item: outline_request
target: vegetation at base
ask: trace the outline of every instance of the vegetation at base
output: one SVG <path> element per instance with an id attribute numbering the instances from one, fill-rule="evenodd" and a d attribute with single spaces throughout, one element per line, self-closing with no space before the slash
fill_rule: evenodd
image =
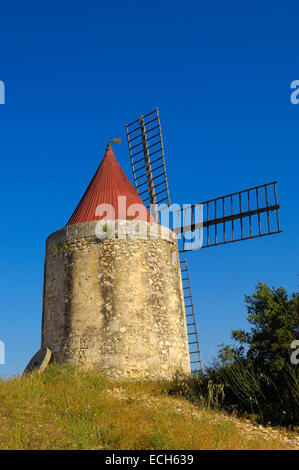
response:
<path id="1" fill-rule="evenodd" d="M 33 373 L 29 375 L 0 381 L 0 449 L 159 449 L 283 449 L 288 448 L 287 444 L 276 438 L 267 439 L 263 436 L 249 436 L 245 433 L 241 434 L 237 425 L 225 415 L 208 407 L 199 407 L 187 400 L 181 393 L 184 388 L 184 380 L 178 377 L 173 383 L 142 381 L 109 381 L 105 376 L 93 371 L 82 371 L 74 367 L 51 364 L 43 374 Z"/>
<path id="2" fill-rule="evenodd" d="M 299 338 L 299 293 L 288 295 L 283 287 L 270 289 L 265 283 L 258 283 L 252 295 L 245 298 L 248 314 L 247 319 L 250 325 L 250 331 L 232 330 L 232 339 L 236 342 L 233 346 L 221 344 L 217 360 L 193 386 L 193 395 L 205 397 L 209 394 L 208 388 L 223 386 L 223 398 L 221 406 L 227 410 L 250 414 L 257 421 L 264 424 L 270 423 L 274 425 L 299 426 L 299 365 L 291 364 L 290 357 L 292 351 L 290 347 L 292 342 Z"/>
<path id="3" fill-rule="evenodd" d="M 269 436 L 242 433 L 238 424 L 228 415 L 248 417 L 264 424 L 296 427 L 299 423 L 299 366 L 290 363 L 290 345 L 295 339 L 299 339 L 299 294 L 288 295 L 283 288 L 271 289 L 260 282 L 252 295 L 245 297 L 248 313 L 249 331 L 234 330 L 231 335 L 236 344 L 220 346 L 218 358 L 211 367 L 198 377 L 185 376 L 178 373 L 172 382 L 129 381 L 110 381 L 97 371 L 82 371 L 73 366 L 51 364 L 43 374 L 35 372 L 28 375 L 0 381 L 0 449 L 173 449 L 177 450 L 194 449 L 284 449 L 289 447 L 285 441 Z"/>

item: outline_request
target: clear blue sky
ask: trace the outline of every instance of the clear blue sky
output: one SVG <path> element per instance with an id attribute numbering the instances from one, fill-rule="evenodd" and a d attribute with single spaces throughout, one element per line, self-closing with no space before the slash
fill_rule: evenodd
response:
<path id="1" fill-rule="evenodd" d="M 52 232 L 65 225 L 103 156 L 108 137 L 123 137 L 125 142 L 115 149 L 117 158 L 131 179 L 124 124 L 159 106 L 166 152 L 166 161 L 172 202 L 184 203 L 197 202 L 277 179 L 283 234 L 204 250 L 188 255 L 204 365 L 208 364 L 216 353 L 216 344 L 230 341 L 230 329 L 246 327 L 244 295 L 251 293 L 258 280 L 277 286 L 284 285 L 290 292 L 296 290 L 299 283 L 298 242 L 298 197 L 299 106 L 290 104 L 290 81 L 299 79 L 298 48 L 299 7 L 298 1 L 195 1 L 108 2 L 74 1 L 1 2 L 0 77 L 6 84 L 6 104 L 0 106 L 1 201 L 0 338 L 6 345 L 6 365 L 0 365 L 0 375 L 22 372 L 25 365 L 40 346 L 43 269 L 45 239 Z"/>

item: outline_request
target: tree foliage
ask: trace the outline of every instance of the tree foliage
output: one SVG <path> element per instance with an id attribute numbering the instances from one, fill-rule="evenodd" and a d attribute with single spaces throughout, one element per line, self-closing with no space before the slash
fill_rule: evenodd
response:
<path id="1" fill-rule="evenodd" d="M 251 296 L 244 296 L 248 314 L 247 319 L 251 327 L 249 333 L 242 330 L 232 330 L 232 339 L 239 344 L 239 348 L 234 348 L 234 354 L 238 355 L 245 350 L 244 345 L 248 345 L 245 356 L 246 360 L 251 364 L 274 375 L 280 371 L 283 367 L 290 362 L 290 346 L 293 340 L 299 337 L 299 293 L 289 295 L 283 287 L 275 288 L 270 288 L 264 283 L 259 282 L 254 292 Z"/>
<path id="2" fill-rule="evenodd" d="M 218 358 L 206 372 L 206 379 L 225 383 L 225 406 L 231 409 L 236 409 L 254 414 L 260 422 L 290 425 L 299 425 L 299 365 L 291 364 L 290 359 L 292 342 L 299 339 L 299 293 L 288 294 L 284 287 L 270 288 L 264 283 L 259 282 L 252 295 L 245 296 L 245 301 L 249 326 L 248 330 L 232 330 L 233 345 L 219 344 Z"/>

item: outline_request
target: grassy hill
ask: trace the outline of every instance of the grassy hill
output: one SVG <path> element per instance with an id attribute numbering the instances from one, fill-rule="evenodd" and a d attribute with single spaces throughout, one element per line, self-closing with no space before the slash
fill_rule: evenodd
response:
<path id="1" fill-rule="evenodd" d="M 178 384 L 129 381 L 116 382 L 108 380 L 95 372 L 83 372 L 74 367 L 59 366 L 52 364 L 43 375 L 35 373 L 22 378 L 18 377 L 0 381 L 0 449 L 176 449 L 286 449 L 299 448 L 298 439 L 294 436 L 282 431 L 254 426 L 248 422 L 205 407 L 199 407 L 185 399 Z"/>

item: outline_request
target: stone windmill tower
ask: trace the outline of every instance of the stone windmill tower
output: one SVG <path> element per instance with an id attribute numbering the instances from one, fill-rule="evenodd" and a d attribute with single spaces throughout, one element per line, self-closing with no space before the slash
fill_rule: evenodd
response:
<path id="1" fill-rule="evenodd" d="M 178 369 L 190 374 L 190 364 L 183 292 L 176 234 L 167 228 L 157 224 L 146 208 L 140 197 L 119 165 L 109 142 L 104 158 L 72 216 L 65 227 L 47 237 L 44 280 L 42 336 L 42 346 L 51 349 L 53 359 L 59 363 L 73 363 L 84 367 L 107 371 L 109 377 L 171 378 Z M 134 234 L 126 228 L 134 222 Z M 101 236 L 99 236 L 99 219 L 101 226 Z M 105 225 L 101 218 L 105 214 Z"/>

